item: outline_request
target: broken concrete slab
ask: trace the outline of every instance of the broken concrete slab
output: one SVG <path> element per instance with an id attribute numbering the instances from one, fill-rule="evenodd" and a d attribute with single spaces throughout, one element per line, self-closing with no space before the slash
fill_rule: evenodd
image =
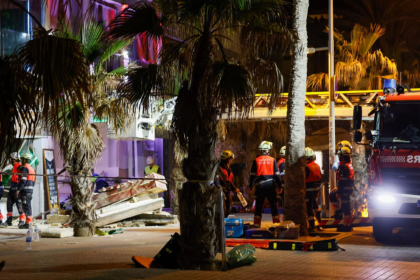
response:
<path id="1" fill-rule="evenodd" d="M 120 203 L 114 204 L 108 208 L 101 209 L 95 210 L 98 217 L 96 224 L 97 228 L 98 227 L 117 222 L 136 216 L 142 213 L 159 209 L 163 207 L 164 203 L 163 198 L 157 198 L 155 199 L 147 199 L 132 203 L 127 201 Z"/>
<path id="2" fill-rule="evenodd" d="M 107 206 L 118 202 L 122 202 L 129 199 L 133 197 L 137 197 L 146 196 L 163 192 L 167 190 L 166 184 L 165 177 L 161 175 L 153 173 L 145 177 L 153 180 L 136 180 L 130 181 L 114 186 L 106 188 L 106 191 L 94 195 L 93 199 L 96 204 L 96 207 L 99 208 Z"/>
<path id="3" fill-rule="evenodd" d="M 47 215 L 47 224 L 56 224 L 54 223 L 64 224 L 69 222 L 70 216 L 68 215 Z"/>

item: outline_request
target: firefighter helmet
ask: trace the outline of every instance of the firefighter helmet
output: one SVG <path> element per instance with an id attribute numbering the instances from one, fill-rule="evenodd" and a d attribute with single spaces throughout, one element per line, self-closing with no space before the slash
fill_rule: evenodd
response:
<path id="1" fill-rule="evenodd" d="M 32 155 L 29 153 L 27 153 L 23 155 L 19 158 L 23 159 L 27 159 L 25 160 L 30 161 L 32 159 Z"/>
<path id="2" fill-rule="evenodd" d="M 347 156 L 351 155 L 351 151 L 350 148 L 346 147 L 341 147 L 340 150 L 340 154 L 343 155 L 347 155 Z"/>
<path id="3" fill-rule="evenodd" d="M 222 160 L 226 160 L 232 158 L 234 158 L 234 154 L 229 150 L 226 150 L 222 152 L 220 156 Z"/>
<path id="4" fill-rule="evenodd" d="M 314 153 L 313 149 L 312 149 L 308 147 L 306 147 L 305 150 L 305 157 L 307 158 L 311 158 L 315 157 L 315 153 Z"/>
<path id="5" fill-rule="evenodd" d="M 267 151 L 272 149 L 273 144 L 272 142 L 264 141 L 259 145 L 259 150 L 267 150 Z"/>
<path id="6" fill-rule="evenodd" d="M 340 150 L 341 147 L 348 147 L 351 151 L 352 149 L 352 147 L 350 142 L 346 140 L 345 140 L 338 142 L 337 146 L 337 150 Z"/>
<path id="7" fill-rule="evenodd" d="M 19 160 L 19 156 L 17 152 L 14 152 L 10 154 L 10 158 L 14 160 Z"/>
<path id="8" fill-rule="evenodd" d="M 286 146 L 283 146 L 280 150 L 280 156 L 285 156 L 286 150 Z"/>

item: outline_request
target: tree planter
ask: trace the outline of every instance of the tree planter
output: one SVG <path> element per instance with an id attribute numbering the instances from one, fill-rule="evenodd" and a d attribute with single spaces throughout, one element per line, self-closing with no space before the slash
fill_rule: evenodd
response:
<path id="1" fill-rule="evenodd" d="M 74 226 L 74 237 L 92 237 L 93 235 L 92 230 L 91 232 L 90 227 L 85 227 L 87 226 L 82 227 Z"/>
<path id="2" fill-rule="evenodd" d="M 182 252 L 180 258 L 180 265 L 182 269 L 199 270 L 216 270 L 215 259 L 217 252 L 218 237 L 216 233 L 217 225 L 219 221 L 215 221 L 215 215 L 217 195 L 219 194 L 219 190 L 215 187 L 209 184 L 201 183 L 194 183 L 188 182 L 183 184 L 183 188 L 180 194 L 180 225 L 182 246 Z"/>

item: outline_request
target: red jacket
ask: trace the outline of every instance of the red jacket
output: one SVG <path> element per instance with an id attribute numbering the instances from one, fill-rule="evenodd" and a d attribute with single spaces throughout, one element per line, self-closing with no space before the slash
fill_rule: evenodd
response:
<path id="1" fill-rule="evenodd" d="M 275 188 L 277 182 L 277 186 L 280 187 L 282 186 L 280 177 L 280 173 L 278 169 L 278 166 L 274 158 L 267 155 L 260 155 L 253 161 L 250 174 L 250 183 L 249 188 L 253 190 L 254 186 L 258 189 L 265 188 Z"/>
<path id="2" fill-rule="evenodd" d="M 315 161 L 312 161 L 308 162 L 305 169 L 306 173 L 306 190 L 309 191 L 315 191 L 319 190 L 321 182 L 321 171 L 319 166 Z"/>

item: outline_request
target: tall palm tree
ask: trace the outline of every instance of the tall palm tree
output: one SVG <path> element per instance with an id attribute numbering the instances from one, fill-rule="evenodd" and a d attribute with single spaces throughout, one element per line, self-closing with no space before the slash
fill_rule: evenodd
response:
<path id="1" fill-rule="evenodd" d="M 302 235 L 307 235 L 307 217 L 305 199 L 305 160 L 304 156 L 305 144 L 305 102 L 307 70 L 307 19 L 309 4 L 309 0 L 294 0 L 293 24 L 292 29 L 293 33 L 292 48 L 292 60 L 291 77 L 289 87 L 289 95 L 287 103 L 287 127 L 285 185 L 285 211 L 286 219 L 292 220 L 301 225 L 301 231 Z"/>
<path id="2" fill-rule="evenodd" d="M 335 58 L 336 64 L 335 66 L 338 84 L 344 87 L 348 87 L 351 89 L 363 89 L 361 85 L 362 79 L 367 78 L 368 82 L 366 89 L 376 89 L 381 87 L 381 77 L 393 78 L 397 78 L 397 67 L 395 61 L 383 55 L 382 50 L 372 50 L 375 43 L 386 31 L 378 25 L 371 25 L 369 29 L 356 23 L 350 35 L 350 41 L 346 40 L 341 32 L 334 32 L 334 36 L 336 48 Z M 308 89 L 315 90 L 320 90 L 328 88 L 328 81 L 326 73 L 319 73 L 308 76 Z"/>
<path id="3" fill-rule="evenodd" d="M 216 129 L 219 118 L 224 114 L 233 117 L 245 117 L 251 111 L 253 98 L 256 88 L 271 94 L 271 109 L 275 107 L 276 102 L 282 91 L 282 76 L 276 64 L 269 59 L 273 51 L 282 47 L 287 42 L 282 20 L 284 13 L 283 0 L 225 0 L 221 1 L 195 0 L 159 0 L 154 2 L 142 1 L 127 8 L 111 23 L 110 38 L 131 38 L 141 35 L 145 36 L 150 40 L 164 40 L 159 55 L 160 64 L 150 64 L 146 67 L 133 69 L 128 74 L 128 81 L 120 86 L 121 96 L 127 98 L 136 104 L 146 106 L 151 98 L 164 97 L 174 92 L 175 85 L 182 85 L 178 92 L 178 96 L 172 123 L 175 139 L 188 156 L 182 161 L 182 170 L 188 181 L 183 185 L 180 201 L 180 218 L 182 253 L 180 259 L 181 267 L 185 269 L 213 269 L 217 248 L 215 205 L 218 191 L 212 184 L 217 164 L 214 152 L 217 135 Z M 233 55 L 231 50 L 237 51 Z"/>
<path id="4" fill-rule="evenodd" d="M 96 23 L 88 18 L 82 22 L 80 27 L 74 34 L 71 30 L 71 26 L 63 22 L 57 36 L 76 40 L 83 45 L 83 55 L 89 66 L 90 72 L 88 76 L 91 88 L 91 92 L 85 92 L 82 98 L 91 100 L 90 105 L 78 103 L 63 108 L 59 113 L 59 121 L 57 126 L 52 125 L 52 133 L 59 143 L 61 152 L 67 165 L 66 169 L 71 176 L 70 183 L 73 196 L 71 200 L 73 209 L 70 221 L 73 225 L 75 236 L 93 236 L 95 225 L 95 205 L 92 201 L 93 193 L 91 189 L 92 183 L 90 179 L 92 167 L 105 146 L 97 126 L 91 122 L 92 113 L 101 119 L 105 119 L 117 133 L 123 131 L 130 123 L 131 111 L 123 99 L 117 101 L 115 94 L 116 86 L 121 78 L 120 75 L 105 70 L 104 65 L 114 54 L 119 52 L 132 42 L 128 40 L 118 40 L 111 42 L 105 40 L 105 25 Z"/>

